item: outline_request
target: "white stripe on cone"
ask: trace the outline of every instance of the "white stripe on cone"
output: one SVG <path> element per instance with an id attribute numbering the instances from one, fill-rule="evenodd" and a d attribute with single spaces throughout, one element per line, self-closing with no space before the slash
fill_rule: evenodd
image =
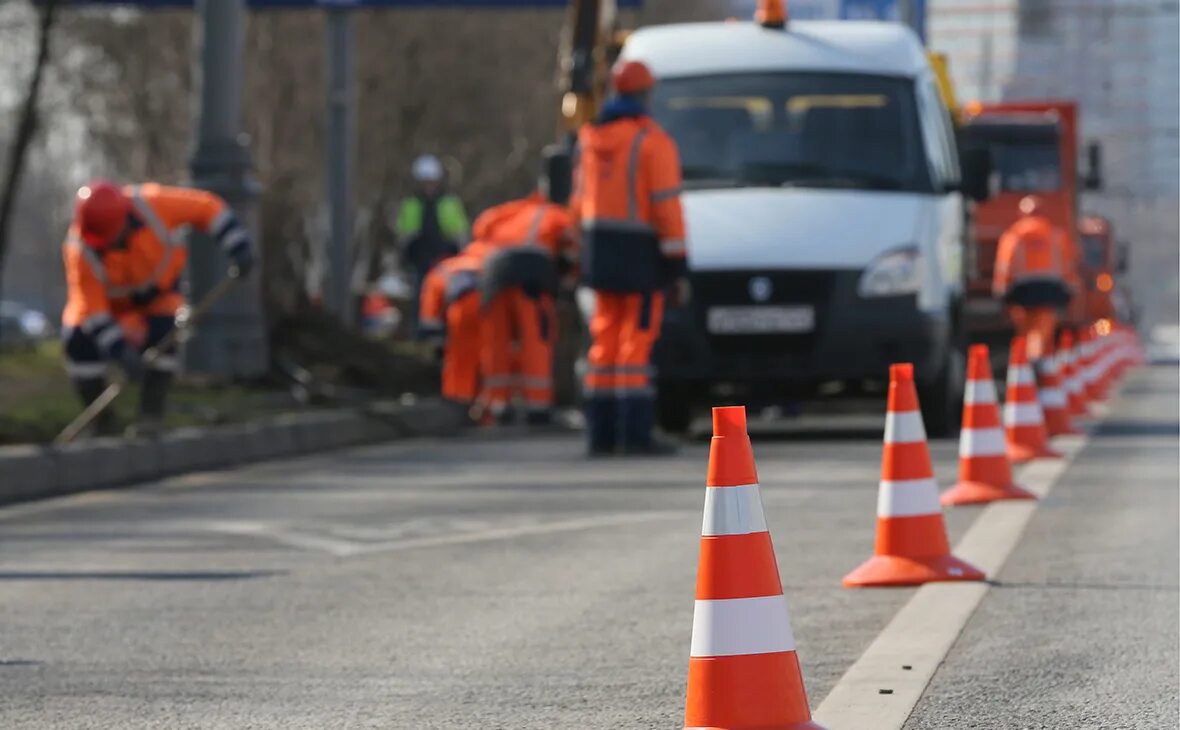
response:
<path id="1" fill-rule="evenodd" d="M 993 382 L 989 380 L 972 380 L 967 382 L 965 393 L 965 405 L 980 405 L 993 404 L 997 403 L 997 398 L 995 386 Z"/>
<path id="2" fill-rule="evenodd" d="M 738 535 L 767 531 L 767 528 L 758 484 L 728 487 L 707 487 L 701 536 Z"/>
<path id="3" fill-rule="evenodd" d="M 888 444 L 924 442 L 927 438 L 920 412 L 916 411 L 898 412 L 891 412 L 887 414 L 884 442 Z"/>
<path id="4" fill-rule="evenodd" d="M 1063 409 L 1067 407 L 1067 399 L 1064 391 L 1056 388 L 1049 388 L 1039 391 L 1040 403 L 1044 409 Z"/>
<path id="5" fill-rule="evenodd" d="M 1035 377 L 1031 367 L 1027 365 L 1022 365 L 1010 369 L 1007 381 L 1009 386 L 1032 385 L 1036 385 Z"/>
<path id="6" fill-rule="evenodd" d="M 939 489 L 933 477 L 923 479 L 901 480 L 881 480 L 878 496 L 878 517 L 901 517 L 937 514 L 941 512 L 938 494 Z"/>
<path id="7" fill-rule="evenodd" d="M 959 453 L 961 457 L 968 457 L 1006 455 L 1006 440 L 1002 429 L 998 427 L 979 429 L 964 429 L 961 436 Z"/>
<path id="8" fill-rule="evenodd" d="M 1039 425 L 1044 423 L 1043 413 L 1039 403 L 1021 403 L 1007 402 L 1004 407 L 1004 423 L 1009 426 L 1018 426 Z"/>
<path id="9" fill-rule="evenodd" d="M 790 624 L 785 596 L 781 595 L 763 597 L 715 600 L 699 600 L 695 602 L 690 656 L 695 657 L 718 657 L 795 651 L 796 646 Z"/>

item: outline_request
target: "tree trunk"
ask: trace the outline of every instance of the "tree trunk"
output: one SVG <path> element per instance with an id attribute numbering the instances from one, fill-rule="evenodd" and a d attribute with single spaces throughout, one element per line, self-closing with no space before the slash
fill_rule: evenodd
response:
<path id="1" fill-rule="evenodd" d="M 45 68 L 48 63 L 51 33 L 56 15 L 58 0 L 45 0 L 42 6 L 38 34 L 38 44 L 34 65 L 8 156 L 3 185 L 0 191 L 0 291 L 2 291 L 5 256 L 8 250 L 11 221 L 28 150 L 37 129 L 37 104 Z"/>

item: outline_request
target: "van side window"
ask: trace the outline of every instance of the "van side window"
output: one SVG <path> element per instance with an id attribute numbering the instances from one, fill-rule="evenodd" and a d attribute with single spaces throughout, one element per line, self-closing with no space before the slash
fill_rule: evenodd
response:
<path id="1" fill-rule="evenodd" d="M 949 118 L 938 91 L 931 78 L 923 77 L 917 81 L 917 94 L 923 141 L 928 158 L 932 176 L 941 191 L 958 184 L 958 165 L 952 135 L 949 128 Z"/>

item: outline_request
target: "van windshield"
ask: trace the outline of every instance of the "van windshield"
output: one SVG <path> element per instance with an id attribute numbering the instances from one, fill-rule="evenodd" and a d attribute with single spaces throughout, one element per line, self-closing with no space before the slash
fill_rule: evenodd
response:
<path id="1" fill-rule="evenodd" d="M 667 79 L 658 84 L 653 95 L 652 114 L 679 144 L 686 187 L 776 186 L 933 192 L 923 146 L 912 82 L 894 77 L 836 73 L 750 73 Z"/>

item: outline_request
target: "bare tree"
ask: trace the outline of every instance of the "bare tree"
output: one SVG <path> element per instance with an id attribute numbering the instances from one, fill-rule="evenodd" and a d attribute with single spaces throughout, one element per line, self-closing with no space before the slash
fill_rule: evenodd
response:
<path id="1" fill-rule="evenodd" d="M 10 149 L 7 156 L 7 164 L 0 196 L 0 284 L 2 279 L 6 254 L 9 247 L 9 233 L 11 229 L 11 220 L 27 156 L 38 126 L 38 115 L 37 110 L 44 73 L 50 54 L 50 43 L 59 0 L 46 0 L 41 7 L 39 19 L 36 55 Z"/>

